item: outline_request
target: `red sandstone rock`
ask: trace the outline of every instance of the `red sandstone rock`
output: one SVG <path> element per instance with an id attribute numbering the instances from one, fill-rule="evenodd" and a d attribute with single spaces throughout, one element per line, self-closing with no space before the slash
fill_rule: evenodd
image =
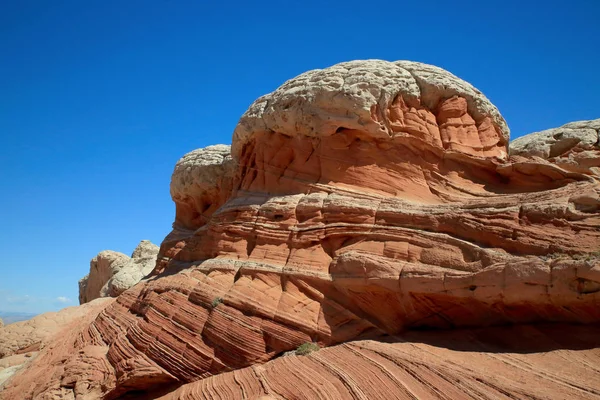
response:
<path id="1" fill-rule="evenodd" d="M 415 328 L 454 328 L 539 322 L 594 323 L 600 321 L 600 243 L 599 176 L 596 169 L 575 170 L 526 153 L 508 157 L 508 128 L 495 107 L 471 85 L 438 68 L 410 62 L 365 61 L 340 64 L 329 69 L 308 72 L 257 100 L 242 117 L 234 134 L 231 158 L 223 145 L 192 152 L 177 162 L 170 189 L 177 208 L 173 230 L 162 243 L 156 268 L 149 279 L 124 292 L 94 320 L 39 357 L 23 373 L 6 383 L 4 398 L 47 396 L 85 396 L 111 399 L 142 393 L 165 393 L 185 384 L 174 396 L 208 398 L 219 389 L 221 398 L 239 398 L 237 386 L 217 387 L 240 378 L 247 397 L 274 396 L 319 398 L 321 393 L 301 390 L 308 368 L 331 384 L 323 389 L 332 398 L 356 398 L 375 398 L 378 390 L 399 396 L 465 397 L 524 396 L 535 393 L 554 398 L 599 392 L 594 380 L 577 390 L 546 369 L 538 357 L 499 357 L 518 366 L 526 362 L 534 365 L 520 376 L 492 356 L 473 354 L 474 369 L 489 367 L 491 372 L 449 371 L 449 365 L 432 356 L 421 361 L 427 346 L 405 356 L 404 345 L 364 341 L 393 337 Z M 263 364 L 309 341 L 333 347 L 301 360 L 289 357 Z M 444 389 L 436 392 L 425 383 L 403 383 L 402 373 L 425 381 L 433 376 Z M 351 377 L 361 365 L 373 378 Z M 539 376 L 552 376 L 552 384 L 542 389 Z M 460 353 L 436 349 L 437 354 L 460 358 Z M 269 368 L 282 368 L 282 377 L 269 376 Z M 579 357 L 573 352 L 564 354 L 574 365 Z M 497 384 L 489 380 L 497 375 L 509 377 Z M 445 333 L 450 342 L 456 333 Z"/>
<path id="2" fill-rule="evenodd" d="M 49 378 L 45 371 L 45 367 L 52 371 L 53 366 L 47 359 L 56 364 L 55 352 L 57 348 L 61 349 L 62 355 L 59 360 L 64 361 L 72 354 L 74 342 L 69 340 L 75 331 L 82 326 L 87 326 L 93 319 L 97 317 L 98 313 L 113 301 L 113 299 L 97 299 L 84 305 L 66 308 L 58 312 L 45 313 L 26 321 L 18 322 L 0 328 L 0 399 L 20 399 L 27 398 L 28 389 L 24 391 L 20 389 L 16 391 L 3 391 L 5 383 L 9 378 L 20 370 L 28 368 L 38 355 L 38 351 L 43 351 L 42 361 L 36 366 L 43 366 L 37 373 L 35 367 L 28 371 L 28 377 L 24 378 L 24 382 L 33 389 L 38 384 Z M 71 390 L 65 390 L 58 388 L 55 392 L 71 393 Z M 49 398 L 53 397 L 48 393 Z"/>
<path id="3" fill-rule="evenodd" d="M 68 307 L 57 312 L 50 312 L 39 315 L 28 320 L 13 323 L 0 328 L 0 359 L 15 354 L 22 354 L 31 351 L 36 351 L 43 347 L 55 334 L 74 321 L 85 317 L 91 312 L 98 312 L 108 304 L 107 300 L 102 299 L 92 302 L 87 305 L 76 307 Z"/>
<path id="4" fill-rule="evenodd" d="M 161 398 L 161 400 L 240 399 L 422 399 L 596 399 L 600 392 L 600 385 L 595 367 L 600 363 L 599 327 L 565 326 L 516 326 L 511 327 L 443 332 L 419 332 L 388 338 L 384 341 L 355 341 L 325 349 L 307 356 L 285 356 L 269 362 L 193 382 Z"/>

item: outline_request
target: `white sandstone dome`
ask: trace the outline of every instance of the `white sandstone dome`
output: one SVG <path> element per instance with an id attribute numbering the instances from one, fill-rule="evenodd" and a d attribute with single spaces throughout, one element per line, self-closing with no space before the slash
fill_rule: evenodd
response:
<path id="1" fill-rule="evenodd" d="M 171 180 L 170 188 L 172 200 L 183 199 L 199 191 L 206 191 L 218 185 L 221 178 L 233 174 L 234 164 L 231 155 L 231 149 L 229 145 L 219 144 L 197 149 L 184 155 L 176 164 Z"/>
<path id="2" fill-rule="evenodd" d="M 325 69 L 308 71 L 286 82 L 273 92 L 257 99 L 242 116 L 234 132 L 232 144 L 232 156 L 238 160 L 244 146 L 255 134 L 263 132 L 275 132 L 289 136 L 325 137 L 335 134 L 339 129 L 360 130 L 375 138 L 390 138 L 393 133 L 386 115 L 378 110 L 387 110 L 400 95 L 406 101 L 432 111 L 444 100 L 457 96 L 466 100 L 469 115 L 479 124 L 488 119 L 497 133 L 500 145 L 508 143 L 510 134 L 507 124 L 496 107 L 476 88 L 452 74 L 438 67 L 410 61 L 359 60 L 341 63 Z"/>

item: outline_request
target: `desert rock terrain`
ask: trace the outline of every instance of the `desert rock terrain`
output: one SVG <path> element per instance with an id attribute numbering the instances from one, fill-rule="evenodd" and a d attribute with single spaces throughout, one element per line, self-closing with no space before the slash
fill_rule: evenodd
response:
<path id="1" fill-rule="evenodd" d="M 170 190 L 176 209 L 172 230 L 163 241 L 152 269 L 143 281 L 126 287 L 46 345 L 35 358 L 5 382 L 0 398 L 88 399 L 147 398 L 181 399 L 304 398 L 316 399 L 425 398 L 600 398 L 599 368 L 600 276 L 600 120 L 581 121 L 519 138 L 509 145 L 510 129 L 496 107 L 475 87 L 438 67 L 407 61 L 352 61 L 302 74 L 255 101 L 241 118 L 233 134 L 232 146 L 218 145 L 192 151 L 175 164 Z M 110 273 L 92 281 L 92 273 L 83 287 L 82 304 L 109 290 Z M 304 356 L 293 352 L 306 343 L 314 343 L 322 349 Z M 124 254 L 105 264 L 129 262 Z M 98 266 L 106 259 L 101 252 L 95 260 Z"/>

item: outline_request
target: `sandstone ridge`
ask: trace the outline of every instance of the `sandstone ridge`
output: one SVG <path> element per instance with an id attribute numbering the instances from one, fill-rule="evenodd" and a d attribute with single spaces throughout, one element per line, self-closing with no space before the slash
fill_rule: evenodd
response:
<path id="1" fill-rule="evenodd" d="M 148 278 L 120 294 L 91 323 L 83 325 L 5 384 L 4 396 L 95 396 L 108 399 L 163 394 L 168 398 L 288 398 L 287 388 L 296 388 L 308 398 L 371 398 L 390 393 L 399 398 L 527 397 L 536 391 L 515 381 L 525 379 L 543 386 L 537 371 L 552 378 L 552 388 L 538 390 L 554 398 L 597 396 L 600 386 L 592 371 L 578 388 L 572 376 L 558 379 L 556 370 L 545 366 L 541 358 L 481 355 L 491 345 L 483 342 L 472 348 L 473 368 L 463 363 L 455 372 L 443 358 L 458 359 L 461 355 L 444 348 L 457 338 L 446 332 L 449 341 L 435 349 L 422 345 L 410 347 L 401 343 L 414 329 L 443 329 L 470 335 L 481 327 L 538 323 L 589 324 L 600 322 L 600 176 L 595 165 L 598 147 L 587 138 L 596 121 L 572 123 L 568 138 L 578 138 L 584 159 L 560 144 L 561 152 L 543 153 L 548 137 L 543 132 L 508 147 L 509 129 L 496 108 L 475 88 L 444 70 L 417 62 L 354 61 L 301 75 L 252 104 L 235 129 L 231 147 L 219 145 L 193 151 L 176 163 L 170 190 L 177 209 L 173 229 L 161 245 L 156 265 Z M 512 340 L 493 344 L 515 352 L 524 341 L 557 342 L 556 330 L 523 330 Z M 502 364 L 531 366 L 494 387 L 490 374 L 472 371 L 490 367 L 503 376 Z M 280 357 L 309 341 L 328 348 L 306 357 Z M 309 371 L 321 371 L 323 392 L 300 389 Z M 572 325 L 562 325 L 581 336 L 579 343 L 593 359 L 598 344 Z M 379 376 L 380 387 L 357 375 L 358 370 Z M 448 388 L 437 391 L 421 383 L 430 379 Z M 576 360 L 575 352 L 564 352 L 564 357 Z"/>

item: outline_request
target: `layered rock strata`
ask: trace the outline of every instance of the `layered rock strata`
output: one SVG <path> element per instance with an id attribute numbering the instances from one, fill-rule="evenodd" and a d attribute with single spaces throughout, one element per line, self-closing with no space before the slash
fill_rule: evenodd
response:
<path id="1" fill-rule="evenodd" d="M 101 310 L 109 303 L 104 299 L 99 299 L 81 307 L 68 307 L 56 312 L 50 312 L 42 314 L 25 321 L 21 321 L 10 324 L 0 328 L 0 359 L 16 354 L 23 354 L 32 351 L 37 351 L 45 346 L 53 337 L 58 332 L 73 321 L 81 318 L 92 312 Z"/>
<path id="2" fill-rule="evenodd" d="M 397 399 L 449 399 L 597 399 L 600 394 L 600 385 L 595 367 L 600 363 L 600 331 L 597 326 L 522 326 L 468 330 L 416 332 L 390 337 L 383 341 L 356 341 L 335 346 L 300 357 L 293 355 L 279 358 L 262 365 L 253 366 L 190 383 L 165 396 L 160 400 L 239 399 Z"/>
<path id="3" fill-rule="evenodd" d="M 101 252 L 90 261 L 90 272 L 79 281 L 79 303 L 83 304 L 100 297 L 115 297 L 119 295 L 127 289 L 138 283 L 141 279 L 152 271 L 156 264 L 156 259 L 160 248 L 147 240 L 142 240 L 134 250 L 131 257 L 119 252 L 108 250 Z"/>
<path id="4" fill-rule="evenodd" d="M 25 393 L 31 397 L 62 391 L 82 396 L 91 392 L 108 399 L 168 391 L 190 382 L 203 381 L 192 389 L 201 398 L 210 398 L 212 385 L 246 375 L 217 375 L 250 367 L 258 380 L 247 379 L 248 385 L 273 383 L 257 366 L 311 341 L 325 347 L 352 341 L 391 337 L 411 329 L 472 327 L 538 322 L 591 323 L 600 321 L 600 196 L 599 176 L 594 168 L 567 168 L 526 151 L 509 157 L 509 130 L 497 109 L 473 86 L 436 67 L 405 61 L 393 63 L 372 60 L 351 62 L 303 74 L 256 101 L 242 117 L 234 133 L 230 156 L 224 145 L 194 151 L 177 162 L 170 188 L 177 210 L 173 230 L 162 243 L 155 270 L 148 279 L 124 292 L 91 323 L 68 339 L 78 353 L 58 362 L 66 353 L 57 351 L 12 380 L 4 393 Z M 330 368 L 344 387 L 349 382 L 344 370 L 354 356 L 370 360 L 396 348 L 364 341 L 320 352 L 306 360 L 324 359 L 323 365 L 339 357 L 341 365 Z M 288 366 L 292 359 L 282 359 L 266 365 L 284 366 L 293 375 L 307 372 L 302 365 Z M 49 379 L 32 384 L 30 378 L 44 370 Z M 359 380 L 351 397 L 364 398 Z M 394 369 L 384 370 L 373 364 L 385 376 L 402 373 Z M 270 394 L 264 387 L 245 397 Z M 393 363 L 405 363 L 400 355 Z M 498 390 L 510 392 L 503 383 Z M 481 366 L 492 362 L 484 357 Z"/>
<path id="5" fill-rule="evenodd" d="M 69 307 L 59 311 L 45 313 L 26 321 L 16 322 L 0 328 L 0 399 L 23 399 L 26 394 L 19 391 L 6 393 L 3 390 L 5 382 L 22 369 L 26 369 L 35 359 L 41 350 L 49 352 L 43 357 L 50 357 L 55 364 L 45 366 L 51 370 L 72 354 L 73 350 L 72 332 L 79 330 L 83 326 L 87 326 L 101 311 L 115 299 L 101 298 L 77 307 Z M 63 346 L 62 359 L 56 359 L 53 350 L 59 344 Z M 47 393 L 47 398 L 55 398 L 51 393 Z M 45 365 L 45 360 L 38 365 Z M 42 378 L 47 378 L 42 372 Z M 34 381 L 41 378 L 37 376 Z M 71 391 L 65 390 L 66 394 Z M 59 392 L 64 390 L 58 388 Z"/>

